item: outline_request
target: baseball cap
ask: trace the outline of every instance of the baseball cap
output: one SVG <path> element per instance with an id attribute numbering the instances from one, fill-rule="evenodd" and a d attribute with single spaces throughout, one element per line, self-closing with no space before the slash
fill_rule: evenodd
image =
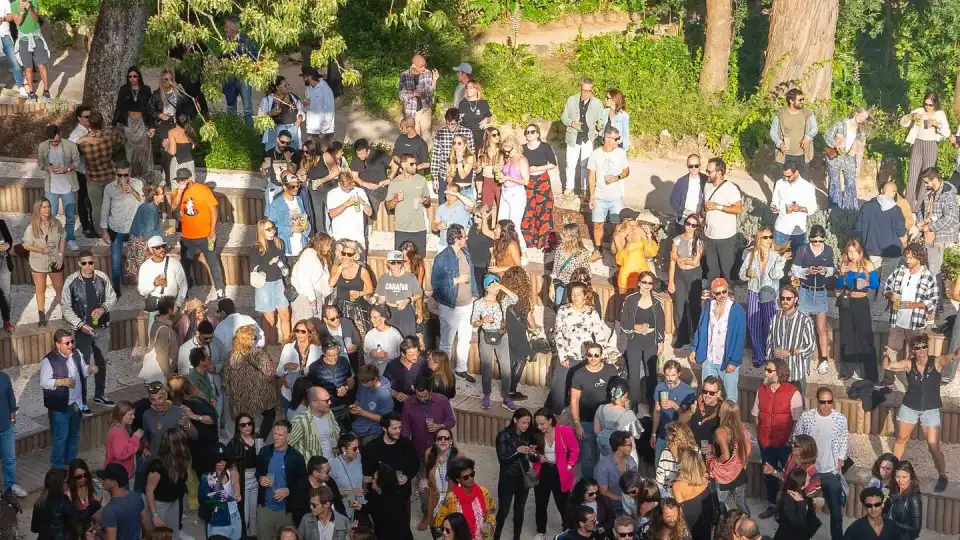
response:
<path id="1" fill-rule="evenodd" d="M 150 248 L 162 247 L 166 246 L 166 243 L 162 236 L 156 235 L 158 236 L 153 236 L 149 238 L 146 245 Z"/>
<path id="2" fill-rule="evenodd" d="M 486 275 L 483 280 L 483 285 L 485 289 L 490 287 L 494 283 L 498 283 L 502 280 L 496 275 L 491 273 Z"/>
<path id="3" fill-rule="evenodd" d="M 118 463 L 110 463 L 102 470 L 96 472 L 97 477 L 103 480 L 111 480 L 116 482 L 119 486 L 124 487 L 129 483 L 129 476 L 125 467 Z"/>
<path id="4" fill-rule="evenodd" d="M 178 168 L 176 175 L 176 179 L 181 180 L 185 179 L 192 178 L 192 174 L 190 170 L 186 168 Z"/>
<path id="5" fill-rule="evenodd" d="M 386 258 L 388 262 L 404 262 L 405 260 L 404 254 L 398 250 L 392 250 L 388 252 L 388 253 Z"/>
<path id="6" fill-rule="evenodd" d="M 467 74 L 472 76 L 472 66 L 468 63 L 462 61 L 459 65 L 453 68 L 454 71 L 459 71 Z"/>

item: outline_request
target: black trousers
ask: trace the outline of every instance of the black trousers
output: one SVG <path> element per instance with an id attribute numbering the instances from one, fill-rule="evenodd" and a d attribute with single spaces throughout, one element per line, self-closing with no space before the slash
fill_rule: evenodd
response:
<path id="1" fill-rule="evenodd" d="M 181 238 L 180 245 L 181 263 L 183 267 L 189 287 L 194 285 L 193 265 L 198 253 L 203 253 L 206 262 L 214 281 L 213 285 L 215 289 L 222 290 L 225 286 L 221 263 L 219 256 L 216 252 L 216 245 L 211 251 L 207 238 L 195 239 L 189 239 Z"/>
<path id="2" fill-rule="evenodd" d="M 542 463 L 538 477 L 540 483 L 534 488 L 535 502 L 535 517 L 537 534 L 545 534 L 547 526 L 547 507 L 552 493 L 557 510 L 561 517 L 565 516 L 566 510 L 568 493 L 561 491 L 558 471 L 556 464 Z"/>
<path id="3" fill-rule="evenodd" d="M 511 500 L 513 503 L 513 540 L 520 540 L 524 517 L 524 510 L 529 491 L 529 489 L 524 487 L 522 477 L 500 473 L 498 484 L 498 495 L 495 533 L 494 540 L 500 540 L 503 528 L 511 507 Z"/>
<path id="4" fill-rule="evenodd" d="M 417 232 L 409 232 L 395 231 L 395 249 L 399 249 L 400 245 L 405 241 L 411 241 L 417 248 L 420 254 L 423 255 L 426 253 L 427 230 Z"/>
<path id="5" fill-rule="evenodd" d="M 77 199 L 76 210 L 83 231 L 95 231 L 94 222 L 92 218 L 92 204 L 90 200 L 87 188 L 87 181 L 84 173 L 77 172 L 77 176 L 79 187 Z"/>
<path id="6" fill-rule="evenodd" d="M 98 372 L 94 375 L 95 383 L 95 393 L 94 397 L 103 397 L 105 393 L 105 386 L 107 371 L 106 367 L 105 354 L 109 348 L 110 332 L 109 328 L 97 329 L 98 337 L 90 336 L 79 330 L 74 331 L 75 343 L 76 347 L 88 362 L 88 364 L 92 363 L 98 367 Z M 85 405 L 87 401 L 87 391 L 85 383 L 82 388 L 82 396 Z M 92 356 L 93 362 L 90 362 Z"/>
<path id="7" fill-rule="evenodd" d="M 723 277 L 730 281 L 736 278 L 732 274 L 732 270 L 735 262 L 736 252 L 736 236 L 724 239 L 716 239 L 704 238 L 704 252 L 706 256 L 708 271 L 708 280 L 711 281 L 718 277 Z"/>

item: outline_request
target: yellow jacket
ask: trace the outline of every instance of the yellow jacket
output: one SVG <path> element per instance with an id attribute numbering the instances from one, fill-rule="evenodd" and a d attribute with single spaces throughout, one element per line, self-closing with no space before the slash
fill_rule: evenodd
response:
<path id="1" fill-rule="evenodd" d="M 616 262 L 619 267 L 617 279 L 617 284 L 620 291 L 636 289 L 640 273 L 649 270 L 647 259 L 656 255 L 658 251 L 658 242 L 653 239 L 640 239 L 628 242 L 616 255 Z"/>
<path id="2" fill-rule="evenodd" d="M 433 520 L 432 526 L 439 528 L 448 515 L 457 512 L 464 513 L 453 490 L 448 490 L 446 497 L 441 503 Z M 486 515 L 481 523 L 489 525 L 489 532 L 482 535 L 483 539 L 491 537 L 496 523 L 496 503 L 487 489 L 480 487 L 484 500 L 486 508 Z"/>

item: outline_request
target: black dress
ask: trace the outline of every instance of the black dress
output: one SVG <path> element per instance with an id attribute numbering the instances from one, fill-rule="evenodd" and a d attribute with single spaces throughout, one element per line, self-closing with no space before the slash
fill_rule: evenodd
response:
<path id="1" fill-rule="evenodd" d="M 681 504 L 684 518 L 688 525 L 692 538 L 709 538 L 715 510 L 709 487 L 705 486 L 701 493 L 693 498 L 686 501 Z"/>
<path id="2" fill-rule="evenodd" d="M 399 492 L 390 494 L 384 493 L 379 493 L 374 489 L 369 489 L 366 495 L 367 502 L 363 507 L 363 512 L 372 523 L 377 538 L 386 538 L 400 540 L 414 540 L 410 528 L 410 516 L 407 512 L 408 499 Z"/>
<path id="3" fill-rule="evenodd" d="M 654 391 L 657 381 L 657 366 L 658 344 L 663 342 L 665 329 L 665 320 L 662 306 L 656 298 L 652 296 L 652 306 L 643 309 L 639 305 L 640 296 L 638 292 L 625 297 L 620 324 L 622 331 L 628 336 L 625 353 L 627 377 L 632 403 L 639 404 L 641 397 L 641 389 L 646 390 L 645 401 L 652 404 Z M 634 332 L 635 325 L 644 323 L 655 330 L 645 335 Z"/>

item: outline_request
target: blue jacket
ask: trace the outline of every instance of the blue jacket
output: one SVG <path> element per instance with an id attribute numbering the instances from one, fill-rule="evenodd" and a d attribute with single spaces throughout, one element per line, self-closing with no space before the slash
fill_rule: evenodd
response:
<path id="1" fill-rule="evenodd" d="M 0 371 L 0 433 L 7 431 L 11 427 L 10 420 L 10 415 L 18 410 L 16 398 L 9 375 L 5 372 Z"/>
<path id="2" fill-rule="evenodd" d="M 455 278 L 460 275 L 458 259 L 452 247 L 448 246 L 435 257 L 431 274 L 431 283 L 433 291 L 433 297 L 436 302 L 447 307 L 455 307 L 456 303 L 458 285 L 454 282 Z M 466 258 L 471 274 L 471 296 L 479 299 L 479 288 L 472 274 L 473 268 L 472 260 L 468 249 L 464 248 L 462 252 Z"/>
<path id="3" fill-rule="evenodd" d="M 676 180 L 675 184 L 671 193 L 669 203 L 671 208 L 678 217 L 678 221 L 684 217 L 683 213 L 689 182 L 689 174 L 685 174 Z M 700 172 L 700 193 L 698 206 L 703 204 L 703 190 L 707 180 L 707 176 Z"/>
<path id="4" fill-rule="evenodd" d="M 291 225 L 290 212 L 283 195 L 278 195 L 271 203 L 267 209 L 265 217 L 275 224 L 277 231 L 277 236 L 284 242 L 286 249 L 286 255 L 294 255 L 290 250 L 291 243 L 290 240 L 294 234 L 299 234 L 301 238 L 301 246 L 305 247 L 308 245 L 310 233 L 312 228 L 308 216 L 307 225 L 304 231 L 300 233 L 294 233 Z M 293 198 L 297 203 L 301 215 L 308 215 L 305 206 L 304 202 L 298 195 Z"/>
<path id="5" fill-rule="evenodd" d="M 617 129 L 620 135 L 619 147 L 626 151 L 630 149 L 631 145 L 630 130 L 629 125 L 630 117 L 628 112 L 624 110 L 619 110 L 611 120 L 609 116 L 610 108 L 605 108 L 602 113 L 601 117 L 605 122 L 609 122 L 610 126 Z"/>
<path id="6" fill-rule="evenodd" d="M 217 492 L 211 490 L 208 481 L 211 474 L 205 474 L 200 478 L 198 492 L 198 500 L 199 504 L 211 504 L 214 508 L 210 518 L 207 522 L 210 526 L 217 527 L 226 527 L 231 525 L 231 519 L 229 509 L 227 503 L 231 501 L 236 502 L 235 498 L 231 496 L 224 500 L 221 500 Z"/>
<path id="7" fill-rule="evenodd" d="M 133 237 L 149 238 L 153 236 L 163 236 L 163 230 L 161 220 L 161 214 L 158 206 L 151 201 L 147 201 L 139 204 L 130 228 L 129 235 Z"/>
<path id="8" fill-rule="evenodd" d="M 904 215 L 901 208 L 895 204 L 885 211 L 876 197 L 862 205 L 855 229 L 860 233 L 862 246 L 866 254 L 871 256 L 894 257 L 901 257 L 903 250 L 901 239 L 907 232 Z"/>
<path id="9" fill-rule="evenodd" d="M 308 512 L 309 490 L 308 473 L 306 467 L 306 462 L 302 454 L 292 447 L 288 447 L 284 456 L 284 467 L 286 474 L 286 481 L 290 494 L 286 500 L 286 512 L 292 514 L 294 523 L 299 523 L 304 514 Z M 255 475 L 257 479 L 267 475 L 269 464 L 274 452 L 273 444 L 263 446 L 257 456 Z M 268 489 L 261 486 L 258 489 L 258 506 L 265 506 L 265 496 Z"/>
<path id="10" fill-rule="evenodd" d="M 746 313 L 742 306 L 734 301 L 728 319 L 728 326 L 723 360 L 721 364 L 721 369 L 725 369 L 729 364 L 737 367 L 741 365 L 746 332 Z M 702 363 L 707 359 L 708 329 L 713 300 L 707 300 L 702 308 L 697 331 L 694 336 L 692 346 L 696 354 L 696 363 Z"/>

